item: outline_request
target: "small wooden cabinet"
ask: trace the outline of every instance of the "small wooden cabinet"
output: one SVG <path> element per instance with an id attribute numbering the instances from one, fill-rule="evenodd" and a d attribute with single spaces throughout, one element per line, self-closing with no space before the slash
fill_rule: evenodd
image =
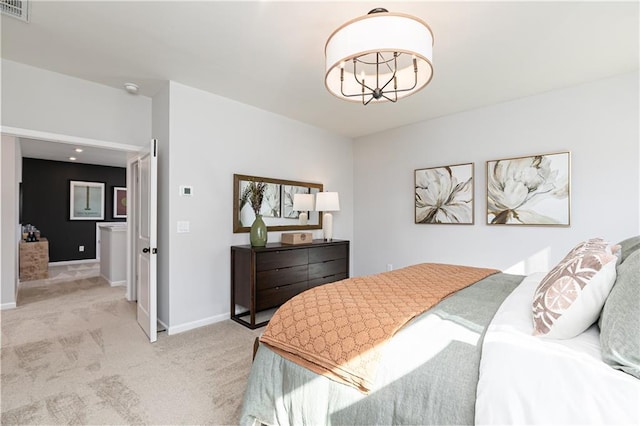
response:
<path id="1" fill-rule="evenodd" d="M 265 247 L 231 246 L 231 319 L 252 329 L 266 325 L 268 321 L 256 323 L 256 313 L 265 310 L 279 306 L 296 295 L 312 287 L 348 278 L 349 274 L 349 241 L 333 239 L 330 243 L 323 240 L 313 240 L 310 244 L 296 245 L 289 245 L 278 243 L 270 243 Z M 238 307 L 245 308 L 240 313 L 236 313 Z M 248 315 L 249 321 L 245 320 Z"/>
<path id="2" fill-rule="evenodd" d="M 39 241 L 33 242 L 20 241 L 19 246 L 19 278 L 21 282 L 43 279 L 48 278 L 49 248 L 48 240 L 42 237 Z"/>

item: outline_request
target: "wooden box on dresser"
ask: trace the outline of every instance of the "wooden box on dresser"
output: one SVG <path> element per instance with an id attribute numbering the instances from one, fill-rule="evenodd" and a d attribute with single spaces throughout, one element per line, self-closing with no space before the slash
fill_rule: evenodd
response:
<path id="1" fill-rule="evenodd" d="M 252 247 L 248 245 L 231 246 L 231 319 L 252 329 L 266 325 L 268 320 L 256 324 L 257 312 L 277 307 L 296 295 L 312 287 L 348 278 L 349 274 L 349 240 L 333 240 L 329 242 L 322 240 L 314 240 L 308 244 L 292 245 L 277 243 L 268 243 L 266 247 Z M 248 310 L 236 314 L 236 304 Z M 250 321 L 245 320 L 246 315 Z"/>

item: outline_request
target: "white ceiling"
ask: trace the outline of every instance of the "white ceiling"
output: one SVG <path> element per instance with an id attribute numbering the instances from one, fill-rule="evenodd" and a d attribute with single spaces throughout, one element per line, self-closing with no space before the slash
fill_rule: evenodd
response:
<path id="1" fill-rule="evenodd" d="M 71 162 L 118 167 L 126 167 L 128 152 L 116 149 L 107 149 L 99 147 L 79 144 L 72 144 L 56 142 L 25 138 L 19 138 L 21 147 L 22 157 L 67 162 Z M 79 153 L 74 150 L 78 148 L 83 150 Z M 75 157 L 77 160 L 70 160 L 70 157 Z"/>
<path id="2" fill-rule="evenodd" d="M 202 2 L 128 1 L 32 2 L 30 24 L 2 16 L 2 57 L 119 88 L 127 81 L 140 84 L 142 95 L 153 96 L 165 80 L 172 80 L 242 102 L 350 137 L 357 137 L 416 122 L 552 90 L 638 69 L 639 3 L 631 2 L 386 2 L 343 1 L 339 2 L 206 1 Z M 324 87 L 324 45 L 331 32 L 344 22 L 381 6 L 393 11 L 412 14 L 428 22 L 434 33 L 434 79 L 424 90 L 395 104 L 363 106 L 342 101 L 329 94 Z"/>

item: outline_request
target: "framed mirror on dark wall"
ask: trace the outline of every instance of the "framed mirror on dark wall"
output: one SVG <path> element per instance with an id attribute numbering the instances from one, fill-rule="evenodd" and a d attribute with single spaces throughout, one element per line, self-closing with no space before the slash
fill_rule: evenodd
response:
<path id="1" fill-rule="evenodd" d="M 256 217 L 255 212 L 250 201 L 250 187 L 252 183 L 264 183 L 263 196 L 259 211 L 269 231 L 282 231 L 322 229 L 322 215 L 312 210 L 305 212 L 308 218 L 306 226 L 301 224 L 299 218 L 301 211 L 294 210 L 293 201 L 295 194 L 315 194 L 323 191 L 323 185 L 319 183 L 314 183 L 245 175 L 234 174 L 233 191 L 233 233 L 239 233 L 250 232 L 251 226 Z"/>

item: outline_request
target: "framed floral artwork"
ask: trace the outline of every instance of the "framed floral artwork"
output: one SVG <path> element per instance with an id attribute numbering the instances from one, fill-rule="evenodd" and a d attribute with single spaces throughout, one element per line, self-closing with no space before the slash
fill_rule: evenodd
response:
<path id="1" fill-rule="evenodd" d="M 298 216 L 299 212 L 293 210 L 293 197 L 297 192 L 315 194 L 323 190 L 323 184 L 237 174 L 233 174 L 233 233 L 239 233 L 250 232 L 250 228 L 256 216 L 250 198 L 245 192 L 250 183 L 265 183 L 265 188 L 259 211 L 269 231 L 281 231 L 315 229 L 322 229 L 322 215 L 315 211 L 310 211 L 308 217 L 308 225 L 299 225 Z"/>
<path id="2" fill-rule="evenodd" d="M 415 224 L 461 224 L 472 225 L 474 221 L 474 185 L 473 181 L 474 169 L 473 162 L 448 166 L 420 169 L 415 170 L 414 178 L 415 188 Z"/>
<path id="3" fill-rule="evenodd" d="M 270 217 L 277 218 L 281 217 L 281 206 L 280 199 L 281 185 L 277 184 L 267 183 L 260 212 L 263 217 Z"/>
<path id="4" fill-rule="evenodd" d="M 555 153 L 487 161 L 487 225 L 525 225 L 570 226 L 570 152 Z"/>

